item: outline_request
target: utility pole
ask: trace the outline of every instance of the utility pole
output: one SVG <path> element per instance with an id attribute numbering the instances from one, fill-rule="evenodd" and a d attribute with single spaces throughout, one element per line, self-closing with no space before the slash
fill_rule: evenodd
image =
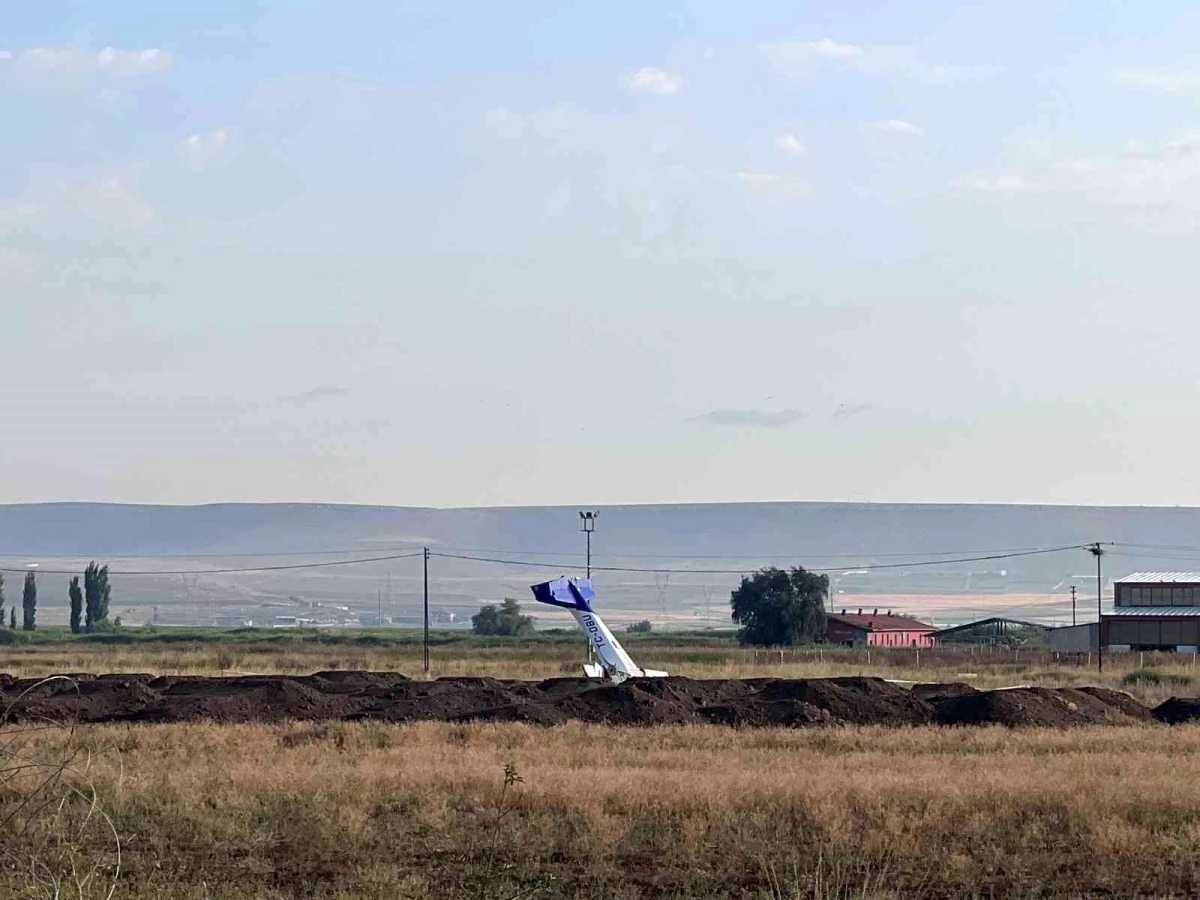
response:
<path id="1" fill-rule="evenodd" d="M 1072 626 L 1076 626 L 1076 586 L 1071 585 L 1070 589 L 1071 591 L 1072 613 Z"/>
<path id="2" fill-rule="evenodd" d="M 423 656 L 424 672 L 428 676 L 430 669 L 429 630 L 429 599 L 428 576 L 428 565 L 430 554 L 429 550 L 426 546 L 423 550 L 423 623 Z"/>
<path id="3" fill-rule="evenodd" d="M 1104 641 L 1102 611 L 1102 583 L 1101 560 L 1103 553 L 1100 543 L 1096 542 L 1091 549 L 1096 561 L 1097 583 L 1097 613 L 1098 617 L 1097 628 L 1097 649 L 1098 671 L 1103 672 L 1103 651 Z"/>
<path id="4" fill-rule="evenodd" d="M 382 591 L 377 590 L 377 627 L 382 627 L 383 623 L 382 616 Z"/>

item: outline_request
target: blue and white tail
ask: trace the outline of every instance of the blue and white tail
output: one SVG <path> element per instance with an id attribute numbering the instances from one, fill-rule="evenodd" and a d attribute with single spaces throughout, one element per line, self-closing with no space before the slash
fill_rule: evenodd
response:
<path id="1" fill-rule="evenodd" d="M 595 596 L 589 580 L 561 577 L 555 580 L 532 586 L 534 597 L 539 602 L 569 610 L 586 633 L 600 662 L 583 666 L 588 677 L 606 677 L 616 684 L 632 677 L 666 677 L 668 673 L 656 670 L 642 669 L 635 664 L 605 624 L 592 608 L 591 603 Z"/>

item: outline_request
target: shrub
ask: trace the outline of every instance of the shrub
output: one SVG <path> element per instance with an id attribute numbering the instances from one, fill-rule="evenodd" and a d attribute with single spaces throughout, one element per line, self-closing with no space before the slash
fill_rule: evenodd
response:
<path id="1" fill-rule="evenodd" d="M 1122 677 L 1121 684 L 1125 686 L 1150 685 L 1188 686 L 1192 684 L 1193 680 L 1191 676 L 1148 668 L 1143 668 L 1130 671 Z"/>

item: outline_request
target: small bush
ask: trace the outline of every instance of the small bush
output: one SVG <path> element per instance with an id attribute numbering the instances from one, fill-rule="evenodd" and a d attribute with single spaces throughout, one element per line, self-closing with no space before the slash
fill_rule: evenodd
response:
<path id="1" fill-rule="evenodd" d="M 1188 686 L 1192 684 L 1193 678 L 1187 675 L 1162 671 L 1149 668 L 1143 668 L 1130 671 L 1122 677 L 1121 682 L 1123 686 L 1151 685 Z"/>
<path id="2" fill-rule="evenodd" d="M 653 626 L 650 620 L 641 620 L 641 621 L 628 625 L 626 629 L 628 633 L 649 633 L 653 631 Z"/>

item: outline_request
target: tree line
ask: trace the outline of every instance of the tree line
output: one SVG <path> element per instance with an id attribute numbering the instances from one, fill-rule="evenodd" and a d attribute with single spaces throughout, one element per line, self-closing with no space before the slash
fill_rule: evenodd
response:
<path id="1" fill-rule="evenodd" d="M 68 600 L 70 611 L 70 628 L 73 633 L 91 633 L 110 630 L 113 626 L 108 619 L 111 599 L 108 565 L 100 566 L 94 560 L 84 569 L 82 589 L 79 576 L 72 577 L 68 587 Z M 36 572 L 30 571 L 25 574 L 22 592 L 22 612 L 21 631 L 36 631 L 36 620 L 38 593 Z M 4 627 L 4 610 L 5 604 L 4 575 L 0 572 L 0 628 Z M 10 629 L 17 630 L 17 609 L 14 604 L 9 611 L 8 624 Z"/>

